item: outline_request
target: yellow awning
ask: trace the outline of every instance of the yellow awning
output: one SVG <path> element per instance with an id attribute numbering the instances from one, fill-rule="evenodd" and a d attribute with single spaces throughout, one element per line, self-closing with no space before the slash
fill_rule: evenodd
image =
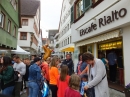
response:
<path id="1" fill-rule="evenodd" d="M 74 52 L 74 47 L 68 47 L 60 51 L 65 52 L 63 51 L 68 52 Z"/>
<path id="2" fill-rule="evenodd" d="M 119 37 L 119 34 L 120 30 L 114 30 L 116 31 L 109 32 L 95 37 L 81 41 L 76 43 L 76 47 L 85 45 L 98 42 L 106 40 L 113 38 Z"/>

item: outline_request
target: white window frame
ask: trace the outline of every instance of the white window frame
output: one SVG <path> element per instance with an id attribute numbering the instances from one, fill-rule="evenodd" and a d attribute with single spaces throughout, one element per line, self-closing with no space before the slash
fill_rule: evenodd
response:
<path id="1" fill-rule="evenodd" d="M 4 28 L 2 27 L 4 27 L 5 16 L 1 11 L 0 16 L 0 27 Z"/>
<path id="2" fill-rule="evenodd" d="M 9 32 L 10 32 L 11 26 L 11 22 L 8 18 L 7 30 Z"/>

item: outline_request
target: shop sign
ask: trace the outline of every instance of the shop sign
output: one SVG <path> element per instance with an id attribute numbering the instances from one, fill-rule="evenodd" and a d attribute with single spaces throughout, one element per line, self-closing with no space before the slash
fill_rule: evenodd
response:
<path id="1" fill-rule="evenodd" d="M 120 19 L 121 18 L 125 17 L 127 13 L 127 9 L 125 8 L 120 9 L 118 12 L 117 10 L 113 11 L 112 11 L 110 16 L 104 16 L 103 18 L 99 18 L 98 20 L 99 28 L 100 28 L 109 24 L 115 21 Z M 97 30 L 98 25 L 94 23 L 90 23 L 92 24 L 88 27 L 84 29 L 81 29 L 80 32 L 80 36 L 82 36 L 91 32 L 95 30 Z"/>

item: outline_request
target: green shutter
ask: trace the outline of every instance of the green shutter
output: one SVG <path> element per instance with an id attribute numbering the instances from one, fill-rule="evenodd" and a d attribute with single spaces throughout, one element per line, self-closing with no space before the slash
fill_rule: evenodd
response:
<path id="1" fill-rule="evenodd" d="M 86 12 L 92 5 L 92 0 L 83 0 L 83 4 L 84 12 Z"/>
<path id="2" fill-rule="evenodd" d="M 71 23 L 75 22 L 74 21 L 74 6 L 72 6 L 71 9 Z"/>

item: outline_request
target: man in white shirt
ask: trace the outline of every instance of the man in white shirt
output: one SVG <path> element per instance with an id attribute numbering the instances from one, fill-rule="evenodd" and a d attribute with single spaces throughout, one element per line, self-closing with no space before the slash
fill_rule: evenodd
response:
<path id="1" fill-rule="evenodd" d="M 15 55 L 13 58 L 13 59 L 15 62 L 13 66 L 15 72 L 16 71 L 17 71 L 19 79 L 17 79 L 19 80 L 15 82 L 15 92 L 14 90 L 15 97 L 20 97 L 20 93 L 22 86 L 23 82 L 22 84 L 23 75 L 25 75 L 26 71 L 26 65 L 21 61 L 19 56 Z"/>

